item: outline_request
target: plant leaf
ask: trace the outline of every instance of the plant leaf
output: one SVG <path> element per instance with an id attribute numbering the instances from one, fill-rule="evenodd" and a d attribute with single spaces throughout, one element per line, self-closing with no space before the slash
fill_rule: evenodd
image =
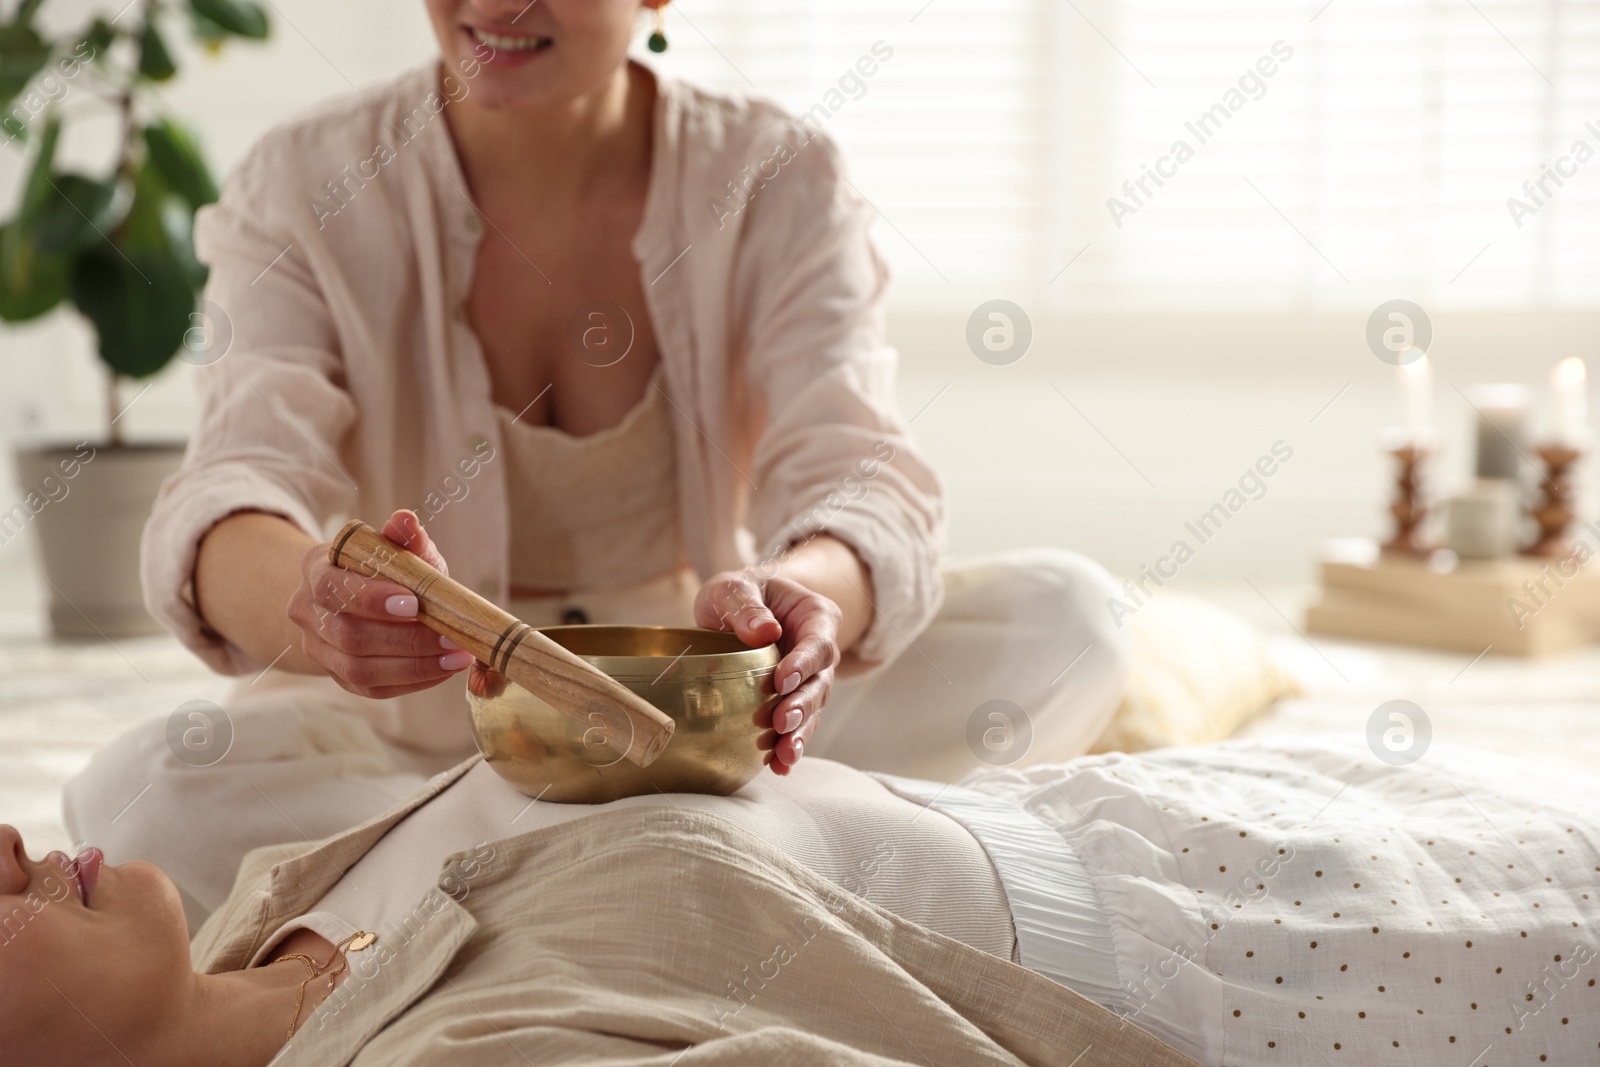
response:
<path id="1" fill-rule="evenodd" d="M 189 11 L 192 35 L 213 55 L 219 52 L 229 36 L 227 31 L 220 26 L 191 7 Z"/>
<path id="2" fill-rule="evenodd" d="M 164 119 L 145 128 L 143 134 L 147 150 L 147 163 L 154 168 L 168 187 L 187 202 L 192 210 L 218 200 L 218 188 L 193 138 L 185 128 L 170 119 Z"/>
<path id="3" fill-rule="evenodd" d="M 51 185 L 51 173 L 61 129 L 59 119 L 52 117 L 47 123 L 40 138 L 39 147 L 24 185 L 21 205 L 18 216 L 18 220 L 29 220 L 56 193 Z"/>
<path id="4" fill-rule="evenodd" d="M 10 322 L 20 322 L 37 317 L 52 309 L 66 296 L 70 262 L 67 256 L 42 254 L 30 237 L 15 223 L 0 227 L 0 319 Z"/>
<path id="5" fill-rule="evenodd" d="M 154 250 L 120 250 L 107 240 L 84 251 L 72 268 L 69 291 L 75 305 L 96 327 L 101 358 L 118 374 L 135 378 L 150 376 L 163 368 L 178 351 L 190 326 L 196 297 L 183 265 L 170 253 Z"/>
<path id="6" fill-rule="evenodd" d="M 151 157 L 147 157 L 136 174 L 134 198 L 117 234 L 119 246 L 130 251 L 150 251 L 173 257 L 183 269 L 196 292 L 203 288 L 208 272 L 196 257 L 193 246 L 193 222 L 195 209 L 171 188 Z"/>
<path id="7" fill-rule="evenodd" d="M 193 210 L 177 197 L 169 195 L 166 199 L 162 215 L 163 226 L 166 231 L 168 247 L 190 280 L 191 287 L 197 294 L 203 290 L 209 274 L 209 268 L 198 260 L 193 243 Z"/>
<path id="8" fill-rule="evenodd" d="M 148 156 L 135 175 L 133 199 L 114 239 L 92 243 L 79 257 L 71 272 L 68 295 L 98 331 L 100 356 L 118 375 L 141 377 L 156 373 L 177 353 L 192 322 L 190 317 L 205 274 L 193 255 L 191 229 L 193 209 L 171 189 L 153 160 Z"/>
<path id="9" fill-rule="evenodd" d="M 114 42 L 116 32 L 112 25 L 103 18 L 96 18 L 82 39 L 77 54 L 81 56 L 81 47 L 86 46 L 89 50 L 88 60 L 97 59 L 104 55 Z"/>
<path id="10" fill-rule="evenodd" d="M 25 24 L 29 23 L 41 4 L 43 0 L 22 0 L 13 20 L 14 24 Z"/>
<path id="11" fill-rule="evenodd" d="M 19 220 L 40 251 L 47 254 L 70 254 L 105 236 L 112 223 L 111 216 L 116 187 L 115 179 L 103 182 L 75 174 L 59 174 L 54 177 L 50 195 L 27 220 Z"/>
<path id="12" fill-rule="evenodd" d="M 171 249 L 169 231 L 164 218 L 164 208 L 172 194 L 158 171 L 148 160 L 136 171 L 133 198 L 116 236 L 118 246 L 129 252 L 151 252 L 167 255 Z"/>
<path id="13" fill-rule="evenodd" d="M 253 0 L 189 0 L 193 12 L 227 33 L 246 38 L 261 40 L 267 38 L 270 29 L 265 10 Z"/>
<path id="14" fill-rule="evenodd" d="M 32 27 L 19 21 L 0 26 L 0 108 L 8 104 L 48 62 L 51 54 L 49 47 Z"/>
<path id="15" fill-rule="evenodd" d="M 159 82 L 171 79 L 176 73 L 176 67 L 157 26 L 155 19 L 151 17 L 145 22 L 140 41 L 139 74 L 144 77 Z"/>

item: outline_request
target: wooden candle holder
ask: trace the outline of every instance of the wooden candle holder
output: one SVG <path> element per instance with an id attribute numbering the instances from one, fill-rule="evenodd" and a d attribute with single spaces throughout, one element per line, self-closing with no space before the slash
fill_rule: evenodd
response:
<path id="1" fill-rule="evenodd" d="M 1385 449 L 1397 460 L 1396 496 L 1388 508 L 1395 524 L 1393 536 L 1381 546 L 1385 553 L 1420 557 L 1430 554 L 1433 546 L 1426 540 L 1422 528 L 1432 508 L 1426 494 L 1426 465 L 1436 450 L 1425 442 L 1411 441 Z"/>
<path id="2" fill-rule="evenodd" d="M 1573 547 L 1567 533 L 1576 515 L 1573 467 L 1582 454 L 1579 449 L 1562 445 L 1549 445 L 1535 450 L 1545 469 L 1539 485 L 1542 499 L 1538 506 L 1529 509 L 1528 514 L 1538 524 L 1539 532 L 1534 541 L 1521 551 L 1527 556 L 1549 559 L 1563 558 L 1570 554 Z"/>
<path id="3" fill-rule="evenodd" d="M 638 766 L 648 766 L 664 750 L 674 731 L 673 720 L 608 675 L 385 537 L 366 523 L 356 519 L 343 528 L 330 547 L 330 562 L 368 578 L 390 581 L 414 592 L 419 602 L 417 621 L 451 640 L 493 670 L 510 678 Z"/>

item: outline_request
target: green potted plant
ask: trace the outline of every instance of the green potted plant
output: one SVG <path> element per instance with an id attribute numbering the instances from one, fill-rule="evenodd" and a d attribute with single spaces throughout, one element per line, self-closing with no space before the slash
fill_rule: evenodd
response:
<path id="1" fill-rule="evenodd" d="M 180 354 L 193 363 L 209 363 L 226 351 L 225 328 L 196 311 L 206 272 L 195 256 L 191 233 L 195 210 L 217 199 L 217 187 L 190 131 L 154 106 L 151 89 L 177 75 L 169 34 L 185 31 L 213 52 L 230 38 L 265 39 L 270 29 L 264 9 L 252 0 L 136 0 L 113 18 L 96 17 L 73 33 L 48 37 L 35 18 L 44 0 L 22 0 L 9 19 L 0 22 L 0 142 L 32 155 L 14 214 L 0 223 L 0 319 L 12 323 L 33 320 L 68 302 L 95 328 L 99 356 L 107 369 L 105 437 L 64 447 L 20 447 L 15 455 L 22 499 L 0 513 L 0 546 L 33 526 L 51 591 L 51 624 L 57 635 L 125 635 L 157 629 L 143 608 L 138 578 L 138 538 L 161 481 L 175 469 L 182 455 L 182 444 L 130 444 L 121 437 L 121 381 L 150 378 Z M 106 174 L 79 173 L 57 164 L 66 103 L 81 99 L 96 102 L 116 116 L 119 131 L 114 162 Z"/>

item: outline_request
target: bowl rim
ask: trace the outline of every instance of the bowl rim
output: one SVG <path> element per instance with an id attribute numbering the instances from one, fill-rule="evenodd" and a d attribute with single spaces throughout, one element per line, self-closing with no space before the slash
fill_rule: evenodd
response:
<path id="1" fill-rule="evenodd" d="M 715 636 L 717 640 L 738 646 L 732 650 L 690 654 L 681 653 L 675 657 L 660 655 L 600 655 L 576 654 L 603 672 L 620 680 L 649 679 L 659 681 L 680 667 L 699 668 L 690 672 L 696 677 L 724 677 L 773 671 L 781 660 L 781 652 L 775 644 L 756 647 L 748 646 L 731 632 L 698 627 L 596 623 L 564 624 L 534 628 L 566 648 L 560 638 L 564 634 L 610 630 L 679 633 L 692 642 L 693 635 Z"/>

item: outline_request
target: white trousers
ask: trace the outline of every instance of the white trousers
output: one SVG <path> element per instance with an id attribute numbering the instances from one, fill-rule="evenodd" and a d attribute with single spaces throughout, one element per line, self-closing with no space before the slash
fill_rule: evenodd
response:
<path id="1" fill-rule="evenodd" d="M 1105 570 L 1081 556 L 1054 549 L 1032 549 L 946 564 L 944 603 L 938 616 L 897 659 L 861 676 L 839 680 L 806 753 L 867 769 L 949 782 L 975 769 L 1061 761 L 1083 754 L 1105 729 L 1120 698 L 1129 656 L 1127 633 L 1114 626 L 1104 605 L 1116 588 Z M 74 840 L 99 845 L 112 863 L 142 858 L 163 867 L 181 889 L 193 924 L 225 900 L 242 857 L 256 846 L 325 838 L 376 816 L 413 793 L 427 779 L 470 753 L 422 754 L 385 741 L 363 720 L 338 708 L 287 697 L 228 708 L 232 737 L 226 756 L 206 767 L 181 758 L 164 722 L 145 723 L 110 743 L 64 788 L 64 820 Z M 640 607 L 596 598 L 583 605 L 592 622 L 640 622 Z M 667 623 L 657 602 L 645 614 Z"/>

